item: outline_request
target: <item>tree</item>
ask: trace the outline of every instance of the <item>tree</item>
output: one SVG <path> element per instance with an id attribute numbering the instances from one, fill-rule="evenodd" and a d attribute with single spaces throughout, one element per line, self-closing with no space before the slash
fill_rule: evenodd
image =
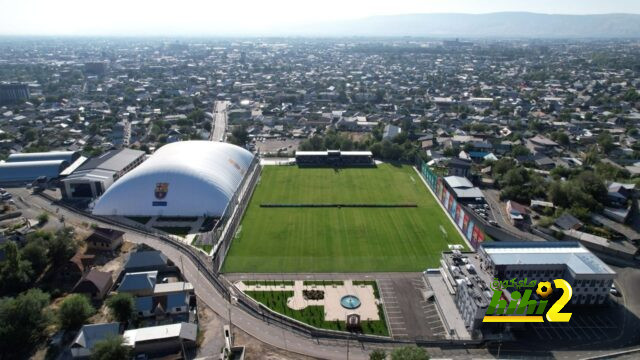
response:
<path id="1" fill-rule="evenodd" d="M 107 305 L 111 311 L 113 316 L 120 322 L 127 322 L 133 318 L 135 314 L 134 310 L 135 310 L 134 300 L 131 294 L 125 293 L 120 293 L 114 296 L 113 296 L 107 300 Z"/>
<path id="2" fill-rule="evenodd" d="M 428 354 L 422 349 L 416 346 L 407 346 L 403 347 L 397 348 L 391 353 L 391 360 L 428 360 L 429 358 Z"/>
<path id="3" fill-rule="evenodd" d="M 124 345 L 124 340 L 122 336 L 114 336 L 98 342 L 94 346 L 90 360 L 128 360 L 130 355 L 130 351 L 128 347 Z"/>
<path id="4" fill-rule="evenodd" d="M 512 157 L 517 158 L 517 157 L 530 155 L 530 153 L 529 149 L 521 145 L 517 145 L 512 148 L 511 155 Z"/>
<path id="5" fill-rule="evenodd" d="M 63 264 L 65 262 L 75 254 L 77 248 L 77 244 L 74 238 L 73 232 L 73 228 L 67 227 L 56 232 L 56 233 L 49 242 L 49 257 L 53 265 L 56 266 Z"/>
<path id="6" fill-rule="evenodd" d="M 87 319 L 95 313 L 95 310 L 90 303 L 86 296 L 79 294 L 73 294 L 63 300 L 58 311 L 58 319 L 62 329 L 69 330 L 76 329 L 85 323 Z"/>
<path id="7" fill-rule="evenodd" d="M 49 295 L 38 289 L 32 289 L 14 298 L 7 297 L 0 299 L 0 357 L 9 359 L 10 358 L 24 357 L 25 353 L 31 351 L 33 347 L 43 336 L 44 331 L 49 321 L 45 308 L 49 303 Z"/>
<path id="8" fill-rule="evenodd" d="M 47 249 L 42 239 L 36 239 L 28 242 L 22 249 L 21 252 L 21 257 L 26 260 L 30 262 L 33 270 L 35 274 L 40 274 L 46 267 L 48 262 Z"/>
<path id="9" fill-rule="evenodd" d="M 378 349 L 374 350 L 369 354 L 369 359 L 372 360 L 385 360 L 387 356 L 387 354 L 384 350 Z"/>
<path id="10" fill-rule="evenodd" d="M 232 131 L 231 138 L 230 136 L 229 142 L 239 146 L 243 146 L 247 143 L 249 134 L 248 133 L 245 126 L 243 125 L 239 125 L 241 126 L 235 126 Z"/>
<path id="11" fill-rule="evenodd" d="M 17 293 L 28 288 L 32 282 L 33 270 L 30 262 L 26 260 L 21 259 L 21 255 L 15 242 L 10 241 L 5 244 L 5 260 L 0 263 L 0 293 L 4 294 Z"/>
<path id="12" fill-rule="evenodd" d="M 612 136 L 608 133 L 610 132 L 603 132 L 598 136 L 597 141 L 598 144 L 603 153 L 607 154 L 615 148 L 615 145 Z"/>
<path id="13" fill-rule="evenodd" d="M 46 224 L 49 220 L 49 216 L 47 212 L 42 212 L 42 213 L 38 215 L 37 219 L 39 224 L 42 225 Z"/>

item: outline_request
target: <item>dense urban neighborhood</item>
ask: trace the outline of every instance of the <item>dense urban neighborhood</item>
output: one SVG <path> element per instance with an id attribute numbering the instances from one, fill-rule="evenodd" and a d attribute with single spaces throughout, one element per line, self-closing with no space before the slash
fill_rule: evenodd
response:
<path id="1" fill-rule="evenodd" d="M 212 38 L 5 38 L 0 44 L 0 359 L 292 358 L 419 359 L 423 356 L 450 358 L 494 358 L 515 357 L 596 358 L 612 351 L 637 351 L 640 319 L 640 207 L 640 40 L 522 40 L 395 38 Z M 483 318 L 497 301 L 518 303 L 521 292 L 506 290 L 494 300 L 492 280 L 528 279 L 539 281 L 566 280 L 573 289 L 571 323 L 488 324 Z"/>

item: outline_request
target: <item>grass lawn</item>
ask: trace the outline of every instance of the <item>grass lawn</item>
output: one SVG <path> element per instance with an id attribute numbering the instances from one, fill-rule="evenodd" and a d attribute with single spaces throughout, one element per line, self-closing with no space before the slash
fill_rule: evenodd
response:
<path id="1" fill-rule="evenodd" d="M 151 217 L 135 216 L 127 216 L 128 219 L 135 221 L 144 225 L 145 225 L 150 221 Z"/>
<path id="2" fill-rule="evenodd" d="M 183 237 L 189 234 L 189 232 L 191 229 L 191 227 L 164 227 L 156 226 L 155 228 L 157 229 L 174 235 Z"/>
<path id="3" fill-rule="evenodd" d="M 346 325 L 345 321 L 324 321 L 324 306 L 309 306 L 301 310 L 293 310 L 286 305 L 287 298 L 294 296 L 292 291 L 246 291 L 245 293 L 257 301 L 268 307 L 274 311 L 315 327 L 319 328 L 342 331 L 346 331 Z M 371 321 L 361 321 L 362 333 L 383 336 L 389 336 L 382 308 L 379 304 L 378 310 L 381 320 Z"/>
<path id="4" fill-rule="evenodd" d="M 352 168 L 335 170 L 331 168 L 302 168 L 282 166 L 266 166 L 249 206 L 242 221 L 240 230 L 233 242 L 223 268 L 223 272 L 363 272 L 418 271 L 437 266 L 441 251 L 445 250 L 447 244 L 466 244 L 412 167 L 383 164 L 375 168 Z M 416 203 L 419 207 L 411 208 L 261 208 L 260 203 L 350 203 L 383 204 Z"/>

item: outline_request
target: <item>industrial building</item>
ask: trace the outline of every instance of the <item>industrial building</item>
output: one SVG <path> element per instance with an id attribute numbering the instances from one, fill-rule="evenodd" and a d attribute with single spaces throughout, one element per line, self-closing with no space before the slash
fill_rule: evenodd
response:
<path id="1" fill-rule="evenodd" d="M 0 184 L 19 184 L 30 183 L 41 177 L 45 177 L 48 179 L 53 179 L 58 177 L 62 171 L 68 167 L 69 163 L 63 160 L 46 160 L 42 161 L 16 162 L 8 162 L 0 163 Z"/>
<path id="2" fill-rule="evenodd" d="M 44 161 L 63 160 L 70 164 L 71 164 L 81 157 L 80 152 L 76 151 L 53 151 L 49 152 L 29 153 L 20 153 L 10 154 L 5 162 L 23 162 Z"/>
<path id="3" fill-rule="evenodd" d="M 373 165 L 373 154 L 369 151 L 350 151 L 328 150 L 326 151 L 296 151 L 296 163 L 300 166 L 369 166 Z"/>
<path id="4" fill-rule="evenodd" d="M 61 181 L 61 192 L 64 199 L 70 200 L 89 199 L 97 197 L 101 195 L 117 180 L 125 174 L 139 165 L 145 160 L 145 152 L 126 148 L 119 150 L 113 150 L 106 152 L 100 156 L 89 159 Z"/>
<path id="5" fill-rule="evenodd" d="M 2 83 L 0 86 L 0 104 L 9 104 L 18 102 L 29 99 L 30 95 L 29 85 L 21 83 Z"/>
<path id="6" fill-rule="evenodd" d="M 0 183 L 5 184 L 19 184 L 30 183 L 39 178 L 43 177 L 48 180 L 55 179 L 62 175 L 64 170 L 68 168 L 73 164 L 77 166 L 83 161 L 79 151 L 53 151 L 51 152 L 29 153 L 22 153 L 10 154 L 5 162 L 0 163 Z"/>
<path id="7" fill-rule="evenodd" d="M 243 148 L 227 143 L 204 141 L 185 141 L 167 144 L 156 151 L 149 159 L 114 183 L 96 202 L 93 208 L 93 213 L 98 215 L 167 216 L 197 216 L 220 217 L 235 194 L 254 160 L 253 154 Z"/>

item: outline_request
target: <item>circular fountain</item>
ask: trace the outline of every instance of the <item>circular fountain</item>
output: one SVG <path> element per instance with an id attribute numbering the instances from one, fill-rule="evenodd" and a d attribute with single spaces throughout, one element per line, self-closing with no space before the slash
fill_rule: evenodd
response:
<path id="1" fill-rule="evenodd" d="M 340 302 L 342 307 L 346 308 L 347 309 L 357 309 L 361 304 L 359 298 L 353 295 L 346 295 L 341 298 Z"/>

